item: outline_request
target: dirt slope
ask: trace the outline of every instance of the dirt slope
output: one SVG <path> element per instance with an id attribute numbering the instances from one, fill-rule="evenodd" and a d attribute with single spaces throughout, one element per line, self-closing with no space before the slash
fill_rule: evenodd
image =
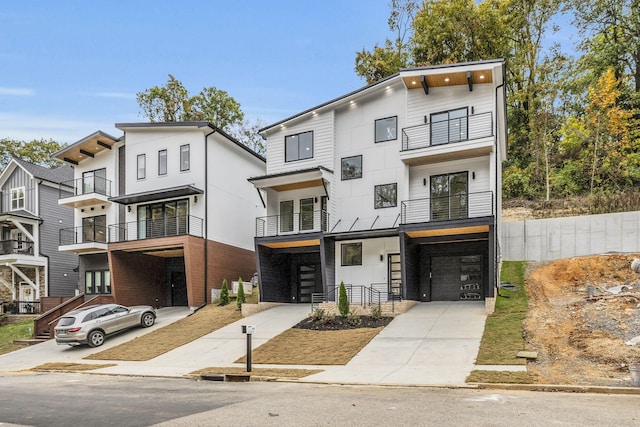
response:
<path id="1" fill-rule="evenodd" d="M 531 265 L 527 273 L 527 288 L 529 300 L 529 310 L 525 325 L 525 334 L 528 349 L 538 351 L 538 360 L 528 364 L 529 371 L 538 374 L 540 383 L 620 386 L 629 386 L 628 363 L 640 360 L 640 344 L 629 346 L 624 343 L 640 335 L 640 276 L 629 269 L 633 258 L 639 258 L 640 254 L 612 254 L 559 260 L 548 263 Z M 615 295 L 605 290 L 622 284 L 630 289 Z M 589 286 L 595 287 L 594 297 L 589 296 Z"/>

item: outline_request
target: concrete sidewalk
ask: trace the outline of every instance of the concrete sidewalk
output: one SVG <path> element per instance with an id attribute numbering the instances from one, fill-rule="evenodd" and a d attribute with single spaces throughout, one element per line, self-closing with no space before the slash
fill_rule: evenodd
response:
<path id="1" fill-rule="evenodd" d="M 314 366 L 252 365 L 256 368 L 263 367 L 320 369 L 324 372 L 298 380 L 304 382 L 348 384 L 465 386 L 465 379 L 473 368 L 486 320 L 484 302 L 432 302 L 418 304 L 405 313 L 399 315 L 345 366 Z M 275 307 L 238 321 L 187 344 L 148 361 L 113 361 L 85 360 L 82 358 L 97 351 L 86 346 L 76 347 L 58 346 L 52 341 L 0 356 L 0 371 L 13 371 L 32 368 L 46 362 L 115 363 L 116 366 L 90 371 L 101 374 L 182 377 L 194 371 L 209 367 L 245 366 L 234 361 L 246 354 L 246 336 L 241 333 L 241 325 L 255 325 L 256 331 L 251 339 L 254 349 L 304 319 L 309 313 L 309 306 L 292 304 Z M 133 338 L 129 332 L 105 341 L 105 349 Z M 169 318 L 159 313 L 158 327 L 168 324 Z M 135 329 L 139 335 L 150 330 Z"/>

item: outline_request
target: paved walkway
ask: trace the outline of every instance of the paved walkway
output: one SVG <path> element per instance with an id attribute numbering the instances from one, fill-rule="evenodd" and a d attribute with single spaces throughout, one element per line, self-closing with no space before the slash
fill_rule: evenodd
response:
<path id="1" fill-rule="evenodd" d="M 446 385 L 464 386 L 466 378 L 473 368 L 486 318 L 484 302 L 430 302 L 416 305 L 407 312 L 399 315 L 358 354 L 346 366 L 286 366 L 295 368 L 322 369 L 322 373 L 303 378 L 300 382 L 318 382 L 350 384 L 407 385 Z M 257 328 L 251 340 L 255 348 L 304 319 L 309 313 L 309 305 L 278 306 L 238 321 L 190 343 L 148 361 L 104 361 L 104 363 L 116 363 L 116 366 L 90 371 L 94 373 L 180 377 L 196 370 L 214 366 L 244 366 L 233 363 L 246 354 L 246 336 L 241 333 L 241 325 L 253 325 Z M 46 362 L 103 363 L 97 360 L 86 361 L 82 358 L 97 351 L 86 346 L 76 347 L 58 346 L 52 341 L 0 356 L 0 371 L 13 371 L 32 368 Z M 104 347 L 108 348 L 133 338 L 134 334 L 148 333 L 149 329 L 135 329 L 106 341 Z M 174 312 L 159 312 L 157 324 L 159 328 L 189 313 L 174 309 Z M 253 367 L 286 367 L 281 365 L 257 365 Z"/>

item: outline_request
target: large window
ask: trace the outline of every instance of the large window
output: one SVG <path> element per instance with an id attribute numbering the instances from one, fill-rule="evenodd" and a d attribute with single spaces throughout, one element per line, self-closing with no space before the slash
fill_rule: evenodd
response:
<path id="1" fill-rule="evenodd" d="M 306 198 L 300 200 L 300 215 L 299 222 L 300 220 L 299 229 L 302 230 L 312 230 L 314 227 L 314 198 Z"/>
<path id="2" fill-rule="evenodd" d="M 341 179 L 346 180 L 362 178 L 362 155 L 342 158 L 341 163 Z"/>
<path id="3" fill-rule="evenodd" d="M 138 239 L 163 237 L 168 236 L 184 235 L 188 233 L 189 201 L 185 199 L 138 206 L 137 210 L 138 224 Z"/>
<path id="4" fill-rule="evenodd" d="M 107 189 L 106 170 L 105 168 L 96 170 L 83 172 L 82 177 L 82 194 L 96 193 L 104 195 L 108 195 Z"/>
<path id="5" fill-rule="evenodd" d="M 158 153 L 158 175 L 162 176 L 167 174 L 167 151 L 165 148 L 164 150 L 160 150 Z"/>
<path id="6" fill-rule="evenodd" d="M 435 221 L 440 220 L 460 219 L 468 216 L 468 172 L 455 173 L 431 176 L 430 180 L 431 206 L 431 219 Z"/>
<path id="7" fill-rule="evenodd" d="M 431 145 L 437 145 L 468 140 L 468 109 L 465 107 L 463 108 L 431 114 Z"/>
<path id="8" fill-rule="evenodd" d="M 374 209 L 393 207 L 397 206 L 397 183 L 388 184 L 380 185 L 375 186 L 374 195 Z"/>
<path id="9" fill-rule="evenodd" d="M 86 294 L 111 294 L 110 271 L 108 270 L 99 270 L 97 271 L 85 271 L 85 290 Z"/>
<path id="10" fill-rule="evenodd" d="M 285 136 L 285 161 L 288 162 L 313 158 L 314 153 L 313 142 L 313 131 L 306 132 L 293 135 Z"/>
<path id="11" fill-rule="evenodd" d="M 397 116 L 391 117 L 375 120 L 375 143 L 398 139 L 397 138 Z"/>
<path id="12" fill-rule="evenodd" d="M 141 154 L 137 156 L 137 180 L 141 180 L 146 178 L 146 156 L 145 154 Z"/>
<path id="13" fill-rule="evenodd" d="M 25 187 L 20 187 L 16 188 L 11 188 L 11 209 L 13 210 L 24 209 L 25 205 Z"/>
<path id="14" fill-rule="evenodd" d="M 106 215 L 99 215 L 101 216 L 86 217 L 82 219 L 82 228 L 83 238 L 82 242 L 85 243 L 90 242 L 107 243 L 107 238 Z"/>
<path id="15" fill-rule="evenodd" d="M 187 144 L 186 145 L 182 145 L 180 148 L 180 171 L 186 171 L 190 170 L 190 146 L 191 145 Z"/>
<path id="16" fill-rule="evenodd" d="M 347 243 L 341 245 L 341 266 L 355 266 L 362 265 L 362 243 Z"/>
<path id="17" fill-rule="evenodd" d="M 293 211 L 294 207 L 294 204 L 292 200 L 284 201 L 280 202 L 280 232 L 289 232 L 293 231 L 294 217 Z"/>

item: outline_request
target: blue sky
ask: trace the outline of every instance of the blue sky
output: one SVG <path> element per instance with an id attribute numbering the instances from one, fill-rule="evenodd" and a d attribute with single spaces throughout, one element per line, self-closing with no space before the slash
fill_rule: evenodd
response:
<path id="1" fill-rule="evenodd" d="M 0 9 L 0 137 L 17 139 L 52 138 L 62 143 L 71 143 L 99 129 L 116 136 L 122 133 L 113 127 L 114 123 L 144 121 L 135 99 L 136 93 L 152 86 L 165 84 L 171 72 L 193 95 L 209 85 L 225 90 L 239 102 L 248 119 L 260 118 L 268 124 L 363 86 L 364 82 L 353 72 L 355 53 L 364 47 L 369 48 L 389 36 L 387 21 L 389 13 L 388 0 L 263 1 L 256 0 L 210 1 L 168 1 L 164 0 L 92 1 L 69 0 L 65 1 L 6 1 Z"/>

